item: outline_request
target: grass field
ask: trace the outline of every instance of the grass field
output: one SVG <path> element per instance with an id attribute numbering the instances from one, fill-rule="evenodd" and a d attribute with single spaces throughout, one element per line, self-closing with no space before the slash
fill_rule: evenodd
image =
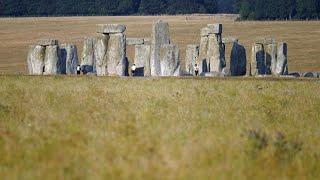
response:
<path id="1" fill-rule="evenodd" d="M 181 52 L 181 59 L 183 64 L 186 45 L 191 43 L 195 43 L 199 44 L 200 35 L 200 29 L 209 23 L 223 23 L 224 27 L 223 37 L 229 36 L 238 37 L 241 43 L 245 45 L 247 49 L 248 60 L 250 59 L 251 45 L 255 39 L 262 37 L 273 37 L 280 41 L 285 41 L 288 43 L 289 55 L 289 71 L 320 71 L 320 48 L 319 44 L 320 32 L 320 21 L 293 21 L 257 22 L 253 21 L 247 22 L 235 22 L 234 19 L 214 16 L 130 16 L 128 17 L 61 17 L 39 18 L 0 18 L 0 73 L 26 73 L 26 60 L 28 45 L 33 44 L 37 39 L 50 37 L 59 39 L 61 43 L 67 42 L 74 43 L 78 46 L 78 53 L 81 54 L 82 50 L 82 44 L 85 37 L 95 35 L 96 24 L 113 23 L 121 23 L 127 25 L 126 37 L 150 37 L 152 22 L 158 19 L 162 19 L 170 23 L 171 40 L 180 46 Z M 129 60 L 133 58 L 133 48 L 129 46 L 128 51 Z"/>
<path id="2" fill-rule="evenodd" d="M 320 132 L 320 81 L 295 79 L 288 80 L 237 78 L 222 79 L 190 78 L 153 78 L 73 77 L 0 76 L 0 179 L 154 179 L 280 179 L 318 179 L 320 175 Z"/>

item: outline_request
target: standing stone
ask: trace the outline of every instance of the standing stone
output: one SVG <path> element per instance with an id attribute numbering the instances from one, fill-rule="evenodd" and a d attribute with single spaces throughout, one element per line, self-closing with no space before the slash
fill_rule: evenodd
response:
<path id="1" fill-rule="evenodd" d="M 246 61 L 247 63 L 246 56 L 246 52 L 245 47 L 241 45 L 234 41 L 233 46 L 231 51 L 230 64 L 230 70 L 231 76 L 241 76 L 246 75 Z"/>
<path id="2" fill-rule="evenodd" d="M 65 65 L 64 67 L 61 67 L 63 72 L 63 74 L 68 74 L 68 75 L 72 74 L 76 74 L 77 72 L 78 60 L 77 49 L 76 45 L 70 44 L 62 44 L 61 47 L 60 51 L 61 59 L 61 65 L 63 66 L 63 64 Z"/>
<path id="3" fill-rule="evenodd" d="M 95 61 L 94 52 L 95 38 L 91 37 L 87 38 L 86 38 L 84 42 L 82 56 L 81 63 L 81 67 L 82 71 L 86 74 L 87 73 L 92 73 L 96 71 L 95 68 Z"/>
<path id="4" fill-rule="evenodd" d="M 47 46 L 45 51 L 45 55 L 44 66 L 45 64 L 44 71 L 44 75 L 50 75 L 61 74 L 62 72 L 61 66 L 62 68 L 61 62 L 59 56 L 60 58 L 59 51 L 59 46 L 55 45 L 53 46 Z"/>
<path id="5" fill-rule="evenodd" d="M 174 75 L 176 70 L 178 69 L 180 64 L 179 59 L 179 49 L 177 45 L 166 44 L 168 45 L 163 45 L 161 48 L 160 54 L 161 62 L 161 76 L 172 76 Z"/>
<path id="6" fill-rule="evenodd" d="M 151 53 L 150 64 L 151 76 L 160 76 L 161 74 L 160 56 L 160 52 L 161 46 L 166 44 L 170 44 L 169 30 L 169 26 L 168 23 L 161 21 L 163 20 L 158 20 L 153 24 L 152 33 Z"/>
<path id="7" fill-rule="evenodd" d="M 193 45 L 188 45 L 186 51 L 185 64 L 186 62 L 186 72 L 190 75 L 195 75 L 194 68 L 197 60 L 199 56 L 199 45 L 197 45 L 191 44 Z"/>
<path id="8" fill-rule="evenodd" d="M 199 69 L 199 73 L 206 72 L 208 72 L 208 65 L 209 63 L 207 61 L 208 42 L 209 38 L 208 36 L 202 36 L 200 40 L 199 55 L 198 59 Z"/>
<path id="9" fill-rule="evenodd" d="M 221 72 L 224 67 L 226 66 L 224 54 L 224 48 L 222 43 L 222 39 L 220 34 L 211 34 L 213 35 L 209 35 L 208 46 L 207 56 L 207 60 L 209 60 L 209 71 L 212 72 Z"/>
<path id="10" fill-rule="evenodd" d="M 258 75 L 264 75 L 265 73 L 265 55 L 264 48 L 263 44 L 254 43 L 252 48 L 252 52 L 251 67 L 250 65 L 251 71 L 251 75 L 255 76 Z"/>
<path id="11" fill-rule="evenodd" d="M 42 75 L 44 70 L 44 65 L 45 51 L 45 47 L 43 46 L 37 45 L 34 45 L 30 46 L 27 59 L 29 74 L 32 75 Z"/>
<path id="12" fill-rule="evenodd" d="M 126 61 L 126 38 L 124 34 L 122 33 L 118 33 L 116 34 L 109 34 L 109 39 L 107 51 L 107 71 L 109 75 L 113 75 L 124 76 L 126 75 L 126 68 L 127 64 Z"/>
<path id="13" fill-rule="evenodd" d="M 266 54 L 266 74 L 275 74 L 275 72 L 277 61 L 277 45 L 274 43 L 272 43 L 267 45 Z"/>
<path id="14" fill-rule="evenodd" d="M 287 56 L 287 44 L 283 42 L 279 43 L 278 45 L 277 60 L 275 74 L 280 75 L 287 75 L 288 73 Z"/>
<path id="15" fill-rule="evenodd" d="M 109 36 L 109 35 L 102 34 L 96 38 L 94 49 L 94 58 L 96 62 L 95 64 L 96 68 L 97 75 L 99 76 L 103 76 L 107 75 L 107 56 L 106 58 L 108 44 Z"/>
<path id="16" fill-rule="evenodd" d="M 136 45 L 135 48 L 135 57 L 134 62 L 137 68 L 135 74 L 138 76 L 151 76 L 150 68 L 150 64 L 151 46 L 149 45 Z"/>

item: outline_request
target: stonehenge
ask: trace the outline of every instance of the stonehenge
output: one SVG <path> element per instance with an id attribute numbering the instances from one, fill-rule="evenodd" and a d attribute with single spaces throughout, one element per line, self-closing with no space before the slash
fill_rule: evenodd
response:
<path id="1" fill-rule="evenodd" d="M 97 34 L 91 37 L 86 37 L 83 42 L 83 48 L 79 60 L 77 45 L 65 43 L 60 45 L 58 40 L 50 38 L 37 40 L 34 44 L 29 46 L 27 57 L 28 74 L 33 75 L 50 75 L 65 74 L 70 75 L 77 74 L 77 67 L 81 67 L 82 74 L 90 74 L 100 76 L 129 76 L 129 63 L 135 64 L 136 68 L 134 76 L 151 77 L 174 76 L 196 76 L 195 67 L 198 66 L 200 76 L 209 77 L 244 76 L 249 75 L 257 77 L 281 77 L 285 78 L 298 77 L 319 77 L 319 73 L 314 72 L 300 73 L 297 72 L 289 73 L 288 64 L 288 46 L 286 42 L 278 42 L 273 38 L 264 38 L 256 39 L 252 45 L 251 54 L 251 60 L 247 62 L 247 56 L 245 46 L 240 43 L 237 37 L 223 37 L 223 28 L 222 24 L 208 24 L 204 27 L 200 29 L 200 42 L 186 45 L 184 64 L 181 64 L 180 53 L 180 49 L 178 45 L 171 42 L 170 37 L 169 24 L 161 20 L 156 20 L 153 25 L 150 37 L 131 37 L 127 38 L 125 34 L 126 26 L 122 24 L 98 24 L 96 32 Z M 127 46 L 132 46 L 134 49 L 134 58 L 128 60 L 127 53 Z"/>
<path id="2" fill-rule="evenodd" d="M 277 45 L 275 40 L 271 38 L 265 38 L 263 39 L 258 40 L 253 44 L 252 49 L 251 68 L 251 75 L 255 76 L 258 75 L 275 75 L 277 76 L 288 75 L 288 70 L 287 49 L 287 44 L 284 42 L 279 42 Z"/>

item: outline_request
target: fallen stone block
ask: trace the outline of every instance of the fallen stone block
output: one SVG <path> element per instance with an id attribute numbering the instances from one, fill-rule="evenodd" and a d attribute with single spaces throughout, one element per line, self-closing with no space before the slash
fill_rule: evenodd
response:
<path id="1" fill-rule="evenodd" d="M 51 46 L 58 45 L 58 40 L 54 39 L 41 39 L 39 40 L 38 40 L 36 44 L 38 45 L 45 46 Z"/>
<path id="2" fill-rule="evenodd" d="M 108 45 L 109 37 L 109 35 L 105 34 L 104 34 L 97 37 L 96 38 L 94 48 L 94 54 L 95 64 L 97 76 L 104 76 L 108 75 L 107 70 L 107 57 L 106 57 Z"/>
<path id="3" fill-rule="evenodd" d="M 126 38 L 126 44 L 129 45 L 140 45 L 144 44 L 144 39 L 142 38 Z"/>
<path id="4" fill-rule="evenodd" d="M 113 75 L 124 76 L 126 75 L 126 38 L 124 34 L 120 33 L 116 34 L 110 34 L 107 51 L 107 71 L 109 75 Z"/>
<path id="5" fill-rule="evenodd" d="M 288 73 L 287 55 L 287 44 L 282 42 L 278 44 L 277 59 L 276 67 L 275 72 L 276 75 L 287 75 Z"/>
<path id="6" fill-rule="evenodd" d="M 100 24 L 96 26 L 98 26 L 98 28 L 97 33 L 110 34 L 122 33 L 126 30 L 126 26 L 121 24 Z"/>
<path id="7" fill-rule="evenodd" d="M 186 67 L 186 71 L 188 74 L 195 75 L 195 71 L 194 68 L 196 63 L 197 65 L 197 60 L 199 56 L 199 45 L 191 44 L 192 45 L 188 45 L 186 51 L 185 63 Z M 199 68 L 199 65 L 198 66 Z"/>
<path id="8" fill-rule="evenodd" d="M 290 76 L 301 77 L 301 74 L 297 72 L 295 72 L 287 74 Z"/>
<path id="9" fill-rule="evenodd" d="M 230 70 L 231 76 L 242 76 L 246 75 L 246 68 L 247 62 L 246 55 L 246 51 L 244 46 L 239 44 L 236 42 L 234 42 L 232 47 L 230 59 Z"/>
<path id="10" fill-rule="evenodd" d="M 83 50 L 82 52 L 81 65 L 81 69 L 84 70 L 85 68 L 86 72 L 86 73 L 93 72 L 95 73 L 96 72 L 95 61 L 94 50 L 95 42 L 95 38 L 93 37 L 89 37 L 84 40 Z"/>
<path id="11" fill-rule="evenodd" d="M 29 50 L 27 58 L 28 70 L 30 75 L 42 75 L 44 70 L 45 49 L 45 47 L 44 46 L 36 45 L 31 45 L 29 48 Z"/>
<path id="12" fill-rule="evenodd" d="M 318 77 L 318 73 L 314 72 L 305 72 L 307 73 L 303 73 L 302 77 L 313 78 L 317 78 Z"/>
<path id="13" fill-rule="evenodd" d="M 44 66 L 44 70 L 43 74 L 46 75 L 52 75 L 61 74 L 63 70 L 63 66 L 60 60 L 59 47 L 60 46 L 55 45 L 53 46 L 47 46 L 45 52 Z"/>
<path id="14" fill-rule="evenodd" d="M 266 70 L 265 63 L 265 56 L 264 45 L 262 44 L 254 43 L 252 47 L 252 57 L 250 67 L 250 74 L 253 76 L 260 75 L 264 75 L 265 73 L 265 68 Z"/>
<path id="15" fill-rule="evenodd" d="M 68 75 L 72 74 L 76 74 L 77 72 L 77 67 L 79 63 L 78 60 L 77 49 L 76 45 L 70 44 L 62 44 L 60 47 L 60 51 L 61 65 L 65 67 L 61 67 L 63 75 L 64 74 L 68 74 Z"/>
<path id="16" fill-rule="evenodd" d="M 297 78 L 297 76 L 293 75 L 281 75 L 278 77 L 283 78 Z"/>
<path id="17" fill-rule="evenodd" d="M 137 69 L 135 74 L 137 74 L 137 76 L 151 76 L 150 67 L 150 62 L 151 50 L 151 46 L 149 45 L 136 45 L 135 48 L 135 53 L 134 64 L 136 65 Z"/>
<path id="18" fill-rule="evenodd" d="M 168 23 L 161 20 L 158 20 L 153 24 L 152 33 L 151 53 L 150 64 L 151 76 L 161 76 L 160 54 L 160 50 L 162 46 L 163 45 L 170 44 L 169 28 L 169 24 Z"/>

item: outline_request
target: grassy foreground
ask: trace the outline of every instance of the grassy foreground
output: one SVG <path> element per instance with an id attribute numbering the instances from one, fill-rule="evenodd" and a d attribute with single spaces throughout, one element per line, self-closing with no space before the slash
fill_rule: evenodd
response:
<path id="1" fill-rule="evenodd" d="M 41 77 L 19 76 L 0 76 L 0 177 L 6 179 L 103 179 L 107 178 L 154 179 L 204 179 L 211 178 L 262 179 L 281 178 L 312 179 L 320 176 L 320 80 L 290 80 L 218 79 L 178 79 L 174 78 L 154 79 L 145 79 L 94 77 Z"/>

